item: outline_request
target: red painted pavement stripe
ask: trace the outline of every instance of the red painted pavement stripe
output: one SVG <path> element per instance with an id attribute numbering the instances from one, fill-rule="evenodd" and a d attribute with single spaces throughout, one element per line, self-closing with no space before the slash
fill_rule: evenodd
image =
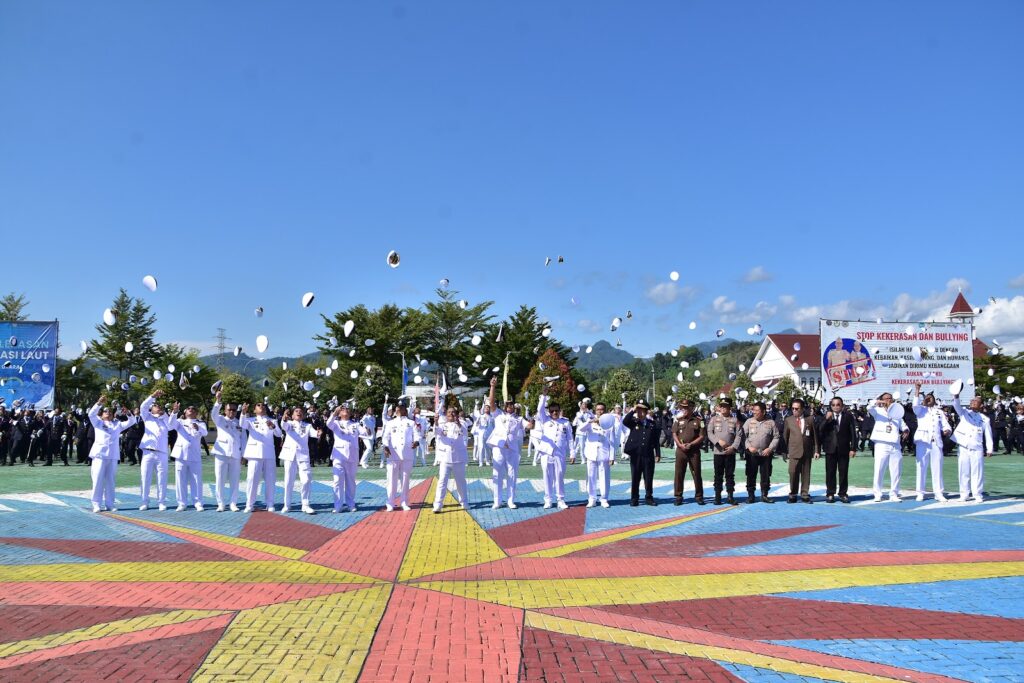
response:
<path id="1" fill-rule="evenodd" d="M 233 583 L 185 582 L 98 582 L 35 582 L 0 584 L 0 602 L 12 605 L 86 605 L 180 609 L 244 609 L 363 588 L 369 584 Z"/>
<path id="2" fill-rule="evenodd" d="M 632 605 L 602 606 L 604 611 L 720 633 L 739 638 L 780 640 L 811 639 L 910 639 L 921 640 L 954 639 L 986 641 L 1024 641 L 1024 620 L 962 613 L 759 595 Z"/>
<path id="3" fill-rule="evenodd" d="M 0 542 L 8 544 L 35 548 L 109 562 L 141 562 L 152 561 L 167 562 L 190 561 L 239 561 L 238 557 L 221 551 L 191 543 L 64 539 L 0 538 Z"/>
<path id="4" fill-rule="evenodd" d="M 207 538 L 191 533 L 151 524 L 145 521 L 134 518 L 110 515 L 119 520 L 154 530 L 164 534 L 223 552 L 247 560 L 280 560 L 281 556 L 252 549 L 246 547 Z"/>
<path id="5" fill-rule="evenodd" d="M 813 526 L 752 531 L 656 537 L 652 538 L 632 538 L 575 552 L 566 557 L 580 558 L 587 557 L 614 558 L 681 557 L 699 557 L 728 549 L 776 540 L 833 528 L 834 525 Z"/>
<path id="6" fill-rule="evenodd" d="M 103 623 L 163 612 L 167 608 L 126 606 L 113 607 L 96 605 L 0 605 L 0 642 L 9 642 L 35 638 L 55 633 L 59 633 Z"/>
<path id="7" fill-rule="evenodd" d="M 337 536 L 340 532 L 318 525 L 294 519 L 286 515 L 266 512 L 253 512 L 239 534 L 240 538 L 304 550 L 314 550 Z"/>
<path id="8" fill-rule="evenodd" d="M 675 640 L 754 653 L 791 661 L 906 680 L 913 680 L 918 683 L 953 683 L 960 680 L 898 667 L 868 662 L 791 647 L 766 643 L 754 640 L 733 637 L 692 628 L 666 624 L 652 620 L 616 614 L 599 609 L 585 608 L 555 608 L 538 610 L 539 612 Z"/>
<path id="9" fill-rule="evenodd" d="M 224 629 L 231 621 L 235 614 L 223 614 L 175 624 L 164 625 L 129 633 L 111 635 L 12 656 L 0 659 L 0 670 L 28 663 L 37 663 L 61 657 L 83 653 L 122 647 L 127 645 L 216 629 Z"/>
<path id="10" fill-rule="evenodd" d="M 379 625 L 359 679 L 363 682 L 410 680 L 435 681 L 516 681 L 520 669 L 523 611 L 512 608 L 397 584 L 394 588 L 385 613 Z"/>
<path id="11" fill-rule="evenodd" d="M 580 506 L 574 506 L 566 510 L 541 515 L 535 518 L 490 529 L 488 532 L 492 539 L 505 551 L 533 544 L 570 538 L 577 538 L 584 535 L 587 508 Z"/>
<path id="12" fill-rule="evenodd" d="M 416 523 L 418 512 L 395 511 L 390 513 L 381 511 L 372 514 L 347 529 L 341 534 L 303 557 L 302 561 L 388 581 L 396 580 L 406 548 Z M 419 484 L 410 491 L 410 502 L 421 503 L 431 487 L 433 480 L 429 479 Z"/>
<path id="13" fill-rule="evenodd" d="M 648 558 L 643 560 L 564 557 L 558 558 L 533 558 L 511 557 L 484 564 L 448 571 L 417 579 L 416 582 L 433 580 L 552 579 L 651 576 L 670 576 L 842 568 L 868 566 L 907 565 L 1016 561 L 1024 561 L 1024 551 L 1012 550 L 990 551 L 925 551 L 742 556 L 689 558 Z"/>

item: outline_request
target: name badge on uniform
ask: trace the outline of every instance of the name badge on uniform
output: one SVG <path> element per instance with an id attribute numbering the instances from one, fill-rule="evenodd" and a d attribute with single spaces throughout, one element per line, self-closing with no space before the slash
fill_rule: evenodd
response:
<path id="1" fill-rule="evenodd" d="M 892 425 L 886 425 L 886 430 L 885 428 L 886 433 L 891 433 L 892 431 Z"/>
<path id="2" fill-rule="evenodd" d="M 806 431 L 805 429 L 804 436 L 806 437 L 810 437 L 811 435 L 810 431 L 808 428 Z"/>

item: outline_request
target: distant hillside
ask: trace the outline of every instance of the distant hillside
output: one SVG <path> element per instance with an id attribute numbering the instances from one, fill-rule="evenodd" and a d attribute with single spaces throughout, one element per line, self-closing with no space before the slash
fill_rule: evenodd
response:
<path id="1" fill-rule="evenodd" d="M 582 371 L 595 372 L 611 367 L 618 367 L 630 364 L 635 358 L 631 353 L 615 347 L 604 339 L 593 344 L 592 353 L 586 353 L 585 348 L 581 348 L 580 352 L 570 354 L 576 361 L 575 366 Z"/>
<path id="2" fill-rule="evenodd" d="M 291 365 L 299 361 L 303 361 L 309 364 L 316 364 L 322 354 L 314 352 L 298 357 L 279 356 L 265 359 L 256 359 L 242 352 L 236 357 L 232 352 L 226 352 L 223 357 L 225 369 L 230 372 L 236 372 L 254 379 L 264 377 L 271 367 L 280 367 L 283 362 L 287 362 Z M 216 369 L 218 362 L 218 353 L 200 357 L 201 362 Z"/>

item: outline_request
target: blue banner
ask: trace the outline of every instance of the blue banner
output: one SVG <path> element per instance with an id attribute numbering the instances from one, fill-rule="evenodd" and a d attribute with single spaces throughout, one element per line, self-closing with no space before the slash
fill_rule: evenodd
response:
<path id="1" fill-rule="evenodd" d="M 0 322 L 0 402 L 7 410 L 21 408 L 49 409 L 53 407 L 57 358 L 58 322 Z"/>

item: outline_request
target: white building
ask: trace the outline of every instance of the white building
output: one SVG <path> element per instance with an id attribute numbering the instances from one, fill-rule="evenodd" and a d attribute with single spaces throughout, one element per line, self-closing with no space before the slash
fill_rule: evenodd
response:
<path id="1" fill-rule="evenodd" d="M 755 384 L 766 391 L 770 391 L 783 377 L 789 377 L 810 396 L 820 389 L 821 365 L 820 340 L 818 335 L 792 334 L 770 334 L 765 336 L 755 357 L 750 375 Z"/>

